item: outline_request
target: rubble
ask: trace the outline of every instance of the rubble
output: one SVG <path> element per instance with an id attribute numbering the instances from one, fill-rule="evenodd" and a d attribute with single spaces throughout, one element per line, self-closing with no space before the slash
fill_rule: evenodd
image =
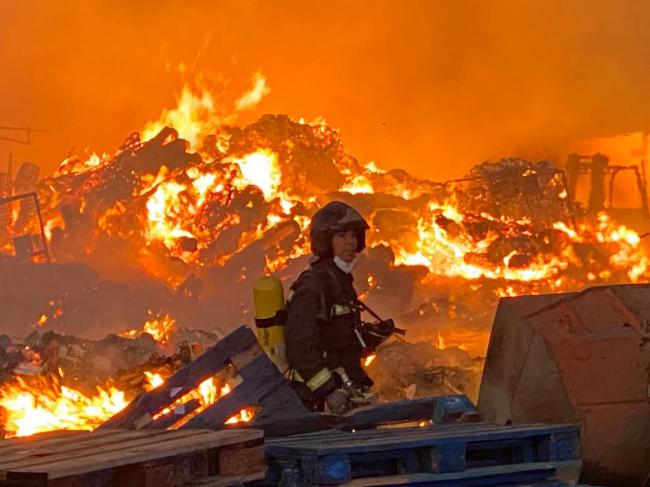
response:
<path id="1" fill-rule="evenodd" d="M 62 335 L 51 331 L 43 332 L 35 331 L 21 340 L 11 339 L 5 335 L 0 337 L 0 383 L 11 381 L 14 376 L 59 374 L 63 373 L 64 383 L 72 384 L 85 390 L 91 390 L 97 385 L 111 379 L 117 384 L 121 384 L 123 376 L 131 386 L 130 375 L 141 375 L 144 370 L 150 371 L 166 366 L 169 372 L 165 376 L 178 369 L 181 364 L 188 362 L 218 341 L 219 336 L 204 330 L 175 329 L 172 342 L 168 346 L 158 342 L 147 332 L 133 338 L 124 338 L 111 333 L 101 340 L 91 340 L 70 335 Z"/>
<path id="2" fill-rule="evenodd" d="M 374 360 L 367 367 L 367 372 L 375 383 L 374 389 L 382 400 L 391 401 L 455 394 L 464 394 L 474 401 L 477 397 L 483 362 L 482 358 L 473 358 L 466 352 L 456 347 L 437 349 L 432 343 L 426 342 L 411 343 L 403 340 L 393 340 L 379 348 Z"/>

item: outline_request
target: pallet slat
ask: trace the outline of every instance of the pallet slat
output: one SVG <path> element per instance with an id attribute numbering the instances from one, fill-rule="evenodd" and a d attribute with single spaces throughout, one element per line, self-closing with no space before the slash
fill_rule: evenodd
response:
<path id="1" fill-rule="evenodd" d="M 223 487 L 242 486 L 260 480 L 264 479 L 265 475 L 264 471 L 255 474 L 232 476 L 216 476 L 208 477 L 194 481 L 189 484 L 190 487 Z"/>
<path id="2" fill-rule="evenodd" d="M 72 436 L 70 440 L 62 444 L 41 444 L 39 440 L 17 447 L 9 451 L 3 451 L 0 461 L 0 470 L 5 470 L 18 461 L 24 461 L 28 459 L 37 457 L 40 458 L 50 455 L 70 454 L 72 452 L 79 452 L 82 454 L 96 446 L 104 446 L 117 443 L 121 446 L 129 443 L 129 439 L 138 441 L 145 437 L 149 437 L 159 435 L 165 431 L 151 431 L 143 435 L 136 431 L 126 430 L 118 430 L 109 435 L 100 435 L 96 438 L 95 435 L 87 435 L 79 436 L 76 441 Z"/>
<path id="3" fill-rule="evenodd" d="M 176 442 L 184 437 L 192 437 L 192 432 L 186 432 L 180 435 L 175 432 L 165 431 L 155 431 L 142 434 L 135 432 L 125 437 L 118 435 L 102 438 L 97 441 L 87 445 L 82 442 L 79 446 L 72 444 L 68 445 L 60 451 L 56 449 L 52 450 L 39 451 L 37 445 L 32 453 L 27 451 L 24 455 L 15 455 L 7 461 L 3 459 L 0 463 L 0 470 L 15 470 L 25 467 L 35 467 L 73 459 L 81 461 L 87 457 L 118 452 L 133 448 L 146 448 L 150 445 L 165 445 Z M 195 438 L 205 435 L 208 431 L 200 431 L 195 433 Z"/>
<path id="4" fill-rule="evenodd" d="M 282 439 L 273 439 L 268 442 L 267 448 L 270 453 L 278 453 L 289 452 L 321 455 L 351 451 L 360 451 L 359 448 L 390 447 L 390 441 L 398 441 L 402 444 L 415 447 L 429 445 L 433 440 L 437 444 L 458 443 L 461 436 L 463 443 L 487 441 L 500 441 L 512 439 L 525 439 L 537 436 L 546 437 L 553 435 L 559 436 L 565 434 L 569 435 L 569 439 L 575 439 L 577 434 L 575 425 L 549 425 L 499 426 L 486 423 L 476 423 L 471 425 L 451 425 L 447 429 L 438 427 L 371 430 L 365 430 L 354 432 L 326 432 L 303 437 L 299 435 Z"/>
<path id="5" fill-rule="evenodd" d="M 533 487 L 540 482 L 544 482 L 544 487 L 569 485 L 559 481 L 550 481 L 546 480 L 554 475 L 556 468 L 554 464 L 539 463 L 535 464 L 514 465 L 490 467 L 461 472 L 441 474 L 421 473 L 355 479 L 340 486 L 343 487 L 369 487 L 391 485 L 410 485 L 450 487 L 485 486 L 519 486 L 525 482 L 528 487 Z"/>

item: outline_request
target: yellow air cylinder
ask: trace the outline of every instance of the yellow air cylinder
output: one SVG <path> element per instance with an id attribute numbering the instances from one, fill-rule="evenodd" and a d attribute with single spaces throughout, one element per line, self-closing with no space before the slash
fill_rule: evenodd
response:
<path id="1" fill-rule="evenodd" d="M 284 326 L 286 322 L 286 316 L 285 303 L 282 282 L 277 278 L 270 276 L 263 276 L 256 280 L 253 287 L 253 297 L 255 312 L 255 322 L 257 329 L 257 337 L 262 347 L 276 365 L 283 373 L 289 368 L 286 358 L 284 338 Z"/>

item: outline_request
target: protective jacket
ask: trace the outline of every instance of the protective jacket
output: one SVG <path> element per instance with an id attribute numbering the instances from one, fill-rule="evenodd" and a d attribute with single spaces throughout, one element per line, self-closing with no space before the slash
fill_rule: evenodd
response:
<path id="1" fill-rule="evenodd" d="M 334 370 L 342 366 L 351 380 L 358 388 L 367 388 L 372 386 L 372 382 L 360 365 L 363 348 L 355 332 L 361 324 L 360 311 L 356 292 L 353 286 L 353 277 L 339 269 L 330 257 L 319 259 L 303 272 L 292 286 L 287 301 L 287 321 L 285 329 L 286 356 L 290 367 L 297 373 L 295 379 L 299 384 L 295 388 L 307 406 L 320 411 L 326 396 L 340 386 L 340 378 Z"/>

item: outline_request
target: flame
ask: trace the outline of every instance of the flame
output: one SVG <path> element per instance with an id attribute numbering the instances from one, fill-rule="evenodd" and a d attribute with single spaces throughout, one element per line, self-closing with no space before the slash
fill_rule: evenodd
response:
<path id="1" fill-rule="evenodd" d="M 149 371 L 144 371 L 143 373 L 148 381 L 147 390 L 151 390 L 156 388 L 164 383 L 164 379 L 160 373 L 156 373 Z"/>
<path id="2" fill-rule="evenodd" d="M 17 377 L 15 383 L 6 383 L 0 386 L 0 409 L 4 417 L 3 427 L 8 437 L 27 436 L 37 433 L 59 429 L 92 430 L 123 409 L 128 403 L 124 393 L 112 386 L 98 387 L 95 394 L 87 395 L 76 389 L 59 385 L 58 382 L 49 381 L 44 378 L 31 378 L 29 382 L 21 377 Z"/>
<path id="3" fill-rule="evenodd" d="M 53 217 L 46 221 L 43 228 L 45 236 L 48 241 L 52 241 L 52 235 L 55 228 L 65 229 L 65 224 L 63 219 L 60 214 L 56 213 Z"/>
<path id="4" fill-rule="evenodd" d="M 234 103 L 237 110 L 248 110 L 253 108 L 261 101 L 263 97 L 270 93 L 270 88 L 267 84 L 265 76 L 263 75 L 261 71 L 257 71 L 253 76 L 252 80 L 253 82 L 253 86 L 250 91 L 246 92 Z"/>
<path id="5" fill-rule="evenodd" d="M 235 415 L 226 420 L 224 424 L 235 424 L 245 422 L 249 422 L 253 419 L 254 415 L 254 410 L 250 408 L 243 408 Z"/>
<path id="6" fill-rule="evenodd" d="M 375 360 L 376 356 L 376 354 L 372 354 L 364 358 L 363 366 L 367 367 Z"/>
<path id="7" fill-rule="evenodd" d="M 119 335 L 125 338 L 136 338 L 144 333 L 148 333 L 158 342 L 163 345 L 167 344 L 176 329 L 176 322 L 169 314 L 161 314 L 154 318 L 147 320 L 143 325 L 141 330 L 135 329 L 120 332 Z"/>
<path id="8" fill-rule="evenodd" d="M 0 385 L 0 416 L 3 420 L 3 427 L 8 437 L 27 436 L 42 432 L 65 429 L 84 430 L 92 430 L 126 407 L 130 401 L 124 392 L 109 383 L 102 387 L 98 386 L 95 393 L 89 395 L 70 387 L 60 385 L 61 370 L 59 376 L 30 377 L 28 381 L 19 376 L 13 382 Z M 154 420 L 169 414 L 177 407 L 195 399 L 199 401 L 200 407 L 183 418 L 171 427 L 178 428 L 223 397 L 231 392 L 232 388 L 227 382 L 220 386 L 214 376 L 204 381 L 196 388 L 179 398 L 172 404 L 155 415 Z M 145 381 L 144 389 L 149 391 L 163 384 L 167 378 L 160 372 L 144 371 Z M 250 421 L 254 415 L 254 409 L 246 408 L 227 420 L 228 424 Z"/>
<path id="9" fill-rule="evenodd" d="M 209 90 L 203 89 L 198 93 L 194 92 L 189 84 L 185 84 L 177 101 L 177 106 L 172 109 L 165 109 L 158 120 L 146 124 L 142 132 L 142 140 L 147 141 L 153 138 L 166 126 L 172 127 L 178 132 L 179 137 L 189 142 L 191 149 L 195 151 L 201 148 L 204 135 L 216 132 L 221 123 L 212 94 Z"/>
<path id="10" fill-rule="evenodd" d="M 246 155 L 239 159 L 232 159 L 239 167 L 242 174 L 242 178 L 237 178 L 232 182 L 237 189 L 243 189 L 249 185 L 257 186 L 264 194 L 266 200 L 268 201 L 276 197 L 277 190 L 281 183 L 281 171 L 278 162 L 277 155 L 270 150 L 266 149 L 258 149 L 257 151 Z"/>
<path id="11" fill-rule="evenodd" d="M 463 229 L 466 222 L 465 217 L 453 203 L 440 204 L 431 202 L 427 212 L 419 217 L 417 225 L 417 240 L 410 249 L 395 241 L 387 242 L 395 251 L 397 264 L 426 266 L 432 274 L 475 280 L 483 278 L 516 282 L 548 281 L 551 290 L 568 285 L 564 280 L 557 281 L 560 272 L 572 265 L 579 265 L 570 245 L 566 246 L 561 253 L 535 254 L 526 265 L 511 267 L 511 262 L 518 252 L 513 250 L 503 258 L 500 265 L 487 262 L 478 263 L 467 260 L 470 255 L 485 255 L 489 247 L 500 236 L 493 232 L 480 239 L 474 239 L 468 232 L 460 231 L 453 233 L 445 227 L 451 222 L 456 230 Z M 634 283 L 647 274 L 649 261 L 640 245 L 640 237 L 635 231 L 624 226 L 614 224 L 606 214 L 600 213 L 595 222 L 587 220 L 580 223 L 577 229 L 572 229 L 564 222 L 554 222 L 553 228 L 564 234 L 571 244 L 607 244 L 611 253 L 609 261 L 613 269 L 625 271 L 630 281 Z M 530 235 L 529 221 L 513 221 L 484 213 L 480 216 L 488 221 L 495 221 L 508 228 L 513 235 Z M 508 286 L 500 292 L 504 295 L 519 294 L 514 288 Z"/>
<path id="12" fill-rule="evenodd" d="M 436 336 L 434 343 L 434 347 L 439 350 L 442 350 L 446 348 L 445 341 L 439 331 L 437 329 Z"/>
<path id="13" fill-rule="evenodd" d="M 340 191 L 347 192 L 354 194 L 358 194 L 363 193 L 367 194 L 374 193 L 373 185 L 366 176 L 362 175 L 354 175 L 348 182 L 341 186 Z"/>
<path id="14" fill-rule="evenodd" d="M 93 152 L 87 159 L 83 160 L 77 157 L 69 157 L 63 160 L 59 165 L 55 173 L 56 174 L 78 174 L 96 169 L 109 163 L 112 159 L 112 155 L 108 153 L 104 153 L 100 156 L 96 153 Z"/>

